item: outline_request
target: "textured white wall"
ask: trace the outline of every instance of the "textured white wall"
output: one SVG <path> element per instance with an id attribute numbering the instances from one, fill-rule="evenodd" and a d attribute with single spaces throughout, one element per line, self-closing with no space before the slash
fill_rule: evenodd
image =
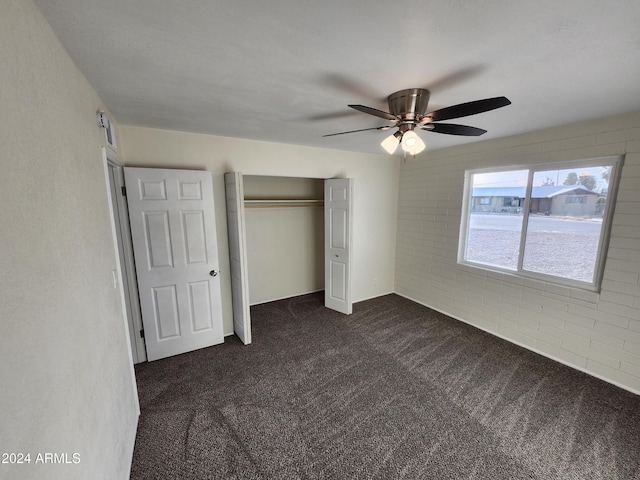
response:
<path id="1" fill-rule="evenodd" d="M 245 208 L 248 259 L 250 303 L 255 304 L 303 294 L 324 289 L 324 213 L 322 207 Z"/>
<path id="2" fill-rule="evenodd" d="M 408 162 L 401 167 L 398 222 L 396 271 L 396 292 L 499 336 L 640 394 L 640 112 L 490 141 L 429 152 L 415 162 Z M 626 154 L 611 235 L 601 292 L 595 293 L 460 265 L 456 263 L 465 170 L 495 166 L 519 165 L 530 161 L 540 163 L 621 154 Z"/>
<path id="3" fill-rule="evenodd" d="M 221 264 L 224 328 L 225 334 L 233 333 L 229 273 L 226 213 L 223 176 L 225 172 L 238 171 L 246 175 L 255 175 L 316 178 L 353 177 L 354 181 L 354 212 L 353 298 L 355 302 L 392 292 L 394 287 L 395 252 L 399 159 L 385 155 L 374 155 L 205 135 L 128 126 L 120 126 L 120 139 L 126 166 L 168 168 L 201 169 L 212 171 L 213 178 L 218 246 Z"/>
<path id="4" fill-rule="evenodd" d="M 128 479 L 137 419 L 137 406 L 119 291 L 112 286 L 112 272 L 116 267 L 101 149 L 105 142 L 104 132 L 96 126 L 95 113 L 102 106 L 98 97 L 77 69 L 30 0 L 4 0 L 0 16 L 0 143 L 2 150 L 0 190 L 2 196 L 0 257 L 1 275 L 0 379 L 0 452 L 31 453 L 31 464 L 23 465 L 0 464 L 0 478 L 97 479 Z M 79 464 L 59 465 L 36 463 L 38 453 L 66 454 L 71 461 L 73 453 L 79 453 Z"/>

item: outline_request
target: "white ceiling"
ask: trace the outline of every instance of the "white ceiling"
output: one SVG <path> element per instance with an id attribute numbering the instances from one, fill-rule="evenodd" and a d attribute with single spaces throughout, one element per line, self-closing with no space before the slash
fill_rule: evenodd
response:
<path id="1" fill-rule="evenodd" d="M 73 59 L 120 123 L 142 126 L 371 153 L 384 153 L 378 143 L 390 133 L 374 131 L 324 138 L 324 134 L 385 125 L 384 120 L 349 109 L 346 104 L 362 104 L 387 111 L 385 97 L 397 90 L 424 86 L 432 91 L 430 110 L 474 100 L 503 95 L 513 101 L 511 106 L 454 121 L 486 129 L 490 132 L 476 139 L 420 131 L 430 150 L 472 141 L 494 138 L 640 109 L 640 2 L 636 0 L 421 0 L 34 0 Z"/>

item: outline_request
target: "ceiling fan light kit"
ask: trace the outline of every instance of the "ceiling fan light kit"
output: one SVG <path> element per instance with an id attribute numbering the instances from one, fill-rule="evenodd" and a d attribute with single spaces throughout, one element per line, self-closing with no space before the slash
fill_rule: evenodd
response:
<path id="1" fill-rule="evenodd" d="M 416 134 L 414 130 L 409 130 L 403 134 L 401 143 L 402 145 L 402 149 L 407 153 L 414 156 L 423 151 L 426 147 L 426 145 L 422 139 Z"/>
<path id="2" fill-rule="evenodd" d="M 381 145 L 385 151 L 390 154 L 394 153 L 400 141 L 402 135 L 399 131 L 385 138 L 381 143 Z"/>
<path id="3" fill-rule="evenodd" d="M 447 107 L 427 113 L 428 104 L 430 97 L 429 90 L 421 88 L 412 88 L 398 91 L 388 96 L 387 100 L 390 112 L 386 112 L 362 105 L 347 105 L 355 110 L 390 121 L 390 125 L 324 135 L 325 137 L 352 133 L 369 130 L 386 130 L 390 128 L 399 128 L 396 132 L 382 141 L 381 145 L 386 152 L 393 154 L 400 143 L 404 152 L 413 155 L 420 153 L 426 148 L 426 143 L 415 133 L 416 128 L 437 133 L 464 136 L 478 136 L 484 134 L 486 130 L 465 125 L 442 123 L 433 123 L 442 121 L 481 113 L 506 106 L 512 103 L 505 97 L 497 97 L 474 101 Z"/>

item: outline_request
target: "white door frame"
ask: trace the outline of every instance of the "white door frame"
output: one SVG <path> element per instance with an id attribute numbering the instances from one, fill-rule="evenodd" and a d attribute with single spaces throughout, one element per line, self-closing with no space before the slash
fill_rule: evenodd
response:
<path id="1" fill-rule="evenodd" d="M 118 232 L 119 228 L 115 218 L 116 209 L 112 208 L 116 205 L 116 201 L 112 193 L 112 185 L 110 171 L 110 162 L 114 162 L 114 165 L 119 165 L 119 161 L 112 155 L 108 153 L 106 148 L 102 147 L 103 168 L 105 177 L 106 189 L 111 230 L 116 259 L 116 270 L 113 271 L 114 288 L 118 288 L 118 284 L 123 285 L 122 279 L 123 275 L 121 268 L 121 253 L 118 247 Z M 131 379 L 132 383 L 132 391 L 136 408 L 137 416 L 141 414 L 133 360 L 133 351 L 129 347 L 128 352 Z M 122 310 L 123 328 L 127 343 L 130 344 L 129 325 L 129 315 L 126 307 L 127 297 L 123 288 L 119 288 Z"/>
<path id="2" fill-rule="evenodd" d="M 126 198 L 123 194 L 124 182 L 123 167 L 108 149 L 103 148 L 107 172 L 107 180 L 110 191 L 110 201 L 114 216 L 114 225 L 117 244 L 116 245 L 120 265 L 124 307 L 126 313 L 132 359 L 133 364 L 147 361 L 146 348 L 143 336 L 143 331 L 135 268 L 133 256 L 132 243 Z"/>

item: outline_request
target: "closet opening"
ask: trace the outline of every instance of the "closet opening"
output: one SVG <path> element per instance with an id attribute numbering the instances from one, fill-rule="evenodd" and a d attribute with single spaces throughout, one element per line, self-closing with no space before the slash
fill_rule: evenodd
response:
<path id="1" fill-rule="evenodd" d="M 234 331 L 245 344 L 251 343 L 250 306 L 325 290 L 325 306 L 349 315 L 352 308 L 351 295 L 352 205 L 353 180 L 245 175 L 239 172 L 225 173 L 225 180 L 234 320 Z"/>
<path id="2" fill-rule="evenodd" d="M 324 290 L 324 179 L 244 175 L 244 200 L 250 305 L 258 304 Z"/>

